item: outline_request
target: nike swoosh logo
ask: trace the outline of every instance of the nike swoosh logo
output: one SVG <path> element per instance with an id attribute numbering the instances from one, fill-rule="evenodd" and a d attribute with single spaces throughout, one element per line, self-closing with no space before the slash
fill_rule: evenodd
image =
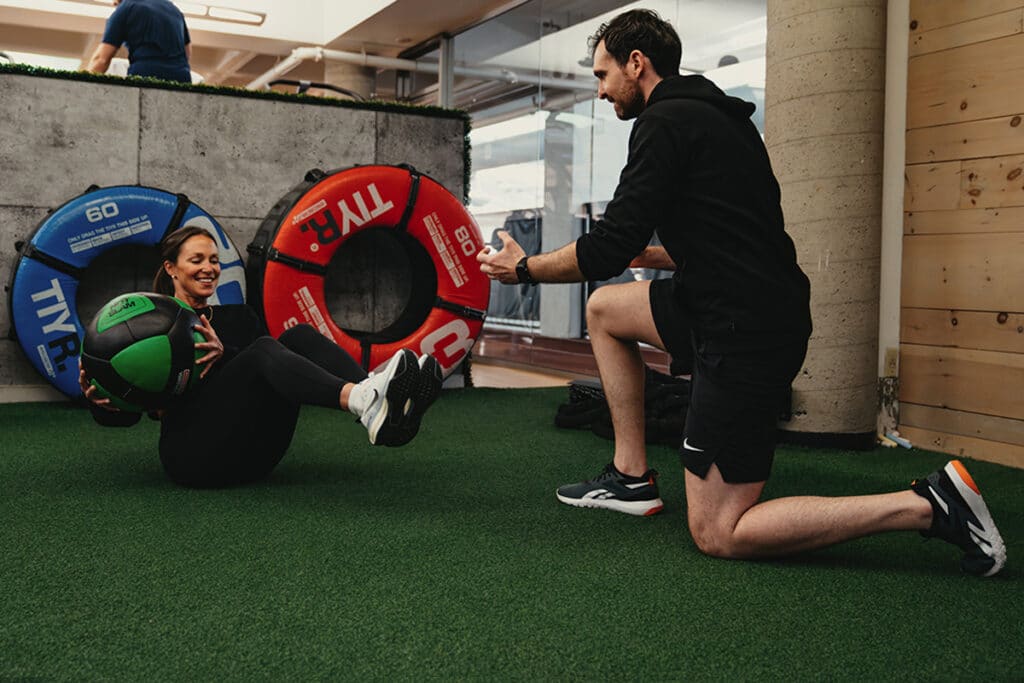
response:
<path id="1" fill-rule="evenodd" d="M 700 449 L 689 445 L 687 438 L 684 438 L 683 447 L 684 449 L 697 452 L 704 452 L 704 449 Z"/>

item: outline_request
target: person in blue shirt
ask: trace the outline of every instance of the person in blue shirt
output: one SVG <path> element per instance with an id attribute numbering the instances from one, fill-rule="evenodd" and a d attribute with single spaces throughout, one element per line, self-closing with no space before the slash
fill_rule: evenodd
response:
<path id="1" fill-rule="evenodd" d="M 122 44 L 127 45 L 130 65 L 128 75 L 151 77 L 164 80 L 192 83 L 190 66 L 191 48 L 189 32 L 182 12 L 169 0 L 114 0 L 115 10 L 108 20 L 101 43 L 92 56 L 87 70 L 96 73 L 106 73 L 113 57 Z"/>

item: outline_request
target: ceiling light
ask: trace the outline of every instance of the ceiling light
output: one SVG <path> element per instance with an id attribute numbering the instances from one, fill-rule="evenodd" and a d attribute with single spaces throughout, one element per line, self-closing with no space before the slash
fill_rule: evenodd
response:
<path id="1" fill-rule="evenodd" d="M 173 2 L 186 17 L 198 18 L 206 20 L 260 26 L 265 22 L 266 13 L 241 10 L 220 7 L 194 2 L 179 2 Z M 113 0 L 67 0 L 65 1 L 91 5 L 101 4 L 109 7 L 113 5 Z"/>
<path id="2" fill-rule="evenodd" d="M 260 13 L 210 6 L 207 12 L 208 18 L 224 21 L 256 25 L 262 25 L 266 17 L 266 13 Z"/>

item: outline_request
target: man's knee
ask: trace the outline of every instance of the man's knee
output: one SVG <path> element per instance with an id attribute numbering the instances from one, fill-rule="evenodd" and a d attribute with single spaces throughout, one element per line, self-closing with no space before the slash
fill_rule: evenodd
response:
<path id="1" fill-rule="evenodd" d="M 588 328 L 600 327 L 605 320 L 619 319 L 624 298 L 616 290 L 617 285 L 605 285 L 592 293 L 587 300 L 586 313 Z"/>
<path id="2" fill-rule="evenodd" d="M 710 520 L 695 518 L 691 514 L 689 525 L 691 535 L 697 547 L 702 553 L 711 557 L 726 559 L 737 559 L 743 556 L 736 541 L 734 529 L 715 523 Z"/>
<path id="3" fill-rule="evenodd" d="M 588 327 L 592 327 L 597 323 L 601 316 L 605 314 L 606 302 L 607 296 L 603 288 L 599 288 L 591 294 L 587 300 L 586 307 L 586 316 Z"/>

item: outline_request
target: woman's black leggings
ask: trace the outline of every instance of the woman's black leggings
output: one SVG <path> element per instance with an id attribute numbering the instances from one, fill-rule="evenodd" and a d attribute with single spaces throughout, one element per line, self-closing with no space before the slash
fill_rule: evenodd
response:
<path id="1" fill-rule="evenodd" d="M 159 448 L 161 461 L 169 477 L 179 484 L 197 487 L 212 487 L 257 480 L 269 474 L 286 452 L 294 433 L 300 405 L 309 404 L 340 409 L 339 394 L 344 384 L 361 382 L 368 375 L 346 352 L 309 325 L 302 324 L 286 330 L 278 339 L 262 336 L 224 365 L 213 372 L 181 403 L 163 415 Z"/>

